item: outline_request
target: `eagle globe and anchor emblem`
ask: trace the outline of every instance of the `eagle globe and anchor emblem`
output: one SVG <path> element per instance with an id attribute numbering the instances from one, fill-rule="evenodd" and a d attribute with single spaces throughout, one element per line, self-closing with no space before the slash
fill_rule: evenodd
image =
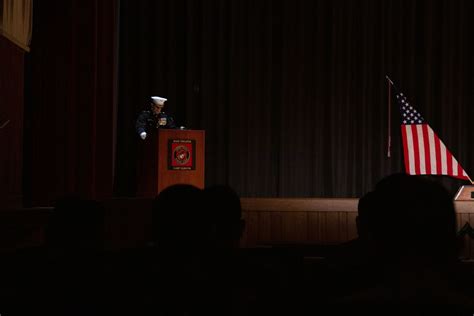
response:
<path id="1" fill-rule="evenodd" d="M 173 154 L 174 159 L 178 164 L 183 165 L 187 164 L 189 161 L 191 155 L 190 154 L 188 147 L 183 145 L 179 145 L 174 149 Z"/>

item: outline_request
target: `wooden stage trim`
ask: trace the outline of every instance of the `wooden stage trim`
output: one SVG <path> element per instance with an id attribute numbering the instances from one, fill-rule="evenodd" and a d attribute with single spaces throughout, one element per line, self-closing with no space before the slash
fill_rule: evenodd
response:
<path id="1" fill-rule="evenodd" d="M 348 212 L 357 212 L 358 198 L 241 198 L 242 208 L 245 211 L 271 211 L 288 212 L 292 211 L 319 212 L 341 211 Z M 457 213 L 470 213 L 474 214 L 474 202 L 466 201 L 454 201 Z"/>
<path id="2" fill-rule="evenodd" d="M 241 198 L 243 216 L 246 221 L 246 228 L 241 243 L 241 247 L 254 247 L 269 246 L 281 244 L 335 244 L 347 241 L 356 237 L 357 233 L 355 221 L 357 214 L 358 199 L 345 199 L 309 198 L 305 199 L 291 198 Z M 458 230 L 468 223 L 474 228 L 474 202 L 466 201 L 455 201 Z M 461 256 L 470 259 L 474 259 L 474 242 L 470 237 L 465 236 Z"/>
<path id="3" fill-rule="evenodd" d="M 455 205 L 456 211 L 459 215 L 459 213 L 468 214 L 474 214 L 474 201 L 455 201 L 454 203 Z"/>
<path id="4" fill-rule="evenodd" d="M 243 216 L 246 221 L 246 226 L 241 243 L 241 247 L 248 247 L 271 246 L 277 244 L 334 244 L 349 240 L 357 236 L 355 221 L 357 214 L 358 199 L 325 199 L 319 198 L 315 199 L 307 198 L 241 198 Z"/>
<path id="5" fill-rule="evenodd" d="M 341 198 L 337 199 L 313 198 L 241 198 L 242 208 L 246 211 L 268 211 L 291 212 L 327 212 L 334 211 L 357 212 L 358 199 L 353 199 Z"/>

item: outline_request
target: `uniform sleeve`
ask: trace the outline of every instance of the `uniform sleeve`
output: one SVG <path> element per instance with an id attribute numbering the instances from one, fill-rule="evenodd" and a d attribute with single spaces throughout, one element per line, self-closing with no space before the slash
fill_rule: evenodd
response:
<path id="1" fill-rule="evenodd" d="M 149 117 L 149 113 L 146 111 L 142 111 L 138 116 L 135 126 L 136 127 L 136 131 L 139 135 L 143 132 L 146 132 L 147 125 L 147 121 Z"/>

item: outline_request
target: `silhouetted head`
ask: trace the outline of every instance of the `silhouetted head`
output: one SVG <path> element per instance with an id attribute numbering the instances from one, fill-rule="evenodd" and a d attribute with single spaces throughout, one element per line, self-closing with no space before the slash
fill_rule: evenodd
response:
<path id="1" fill-rule="evenodd" d="M 179 184 L 168 187 L 159 193 L 155 199 L 153 205 L 153 232 L 154 240 L 157 246 L 162 249 L 194 249 L 207 247 L 210 243 L 211 227 L 208 213 L 203 204 L 203 191 L 195 186 L 184 184 Z"/>
<path id="2" fill-rule="evenodd" d="M 214 223 L 215 243 L 218 248 L 235 248 L 239 246 L 239 242 L 242 235 L 245 224 L 244 220 L 241 218 L 242 212 L 240 198 L 236 192 L 231 187 L 224 185 L 216 185 L 207 188 L 204 190 L 207 208 L 210 212 L 213 224 Z"/>
<path id="3" fill-rule="evenodd" d="M 359 199 L 358 206 L 358 215 L 356 219 L 357 230 L 359 238 L 364 239 L 370 238 L 371 233 L 370 230 L 369 221 L 371 217 L 371 213 L 374 211 L 375 205 L 374 199 L 375 199 L 373 192 L 368 192 L 363 196 Z"/>
<path id="4" fill-rule="evenodd" d="M 46 243 L 48 247 L 59 249 L 65 251 L 95 251 L 103 249 L 104 244 L 104 209 L 102 205 L 95 201 L 83 199 L 79 197 L 70 196 L 62 198 L 57 200 L 54 210 L 49 219 L 46 229 Z"/>
<path id="5" fill-rule="evenodd" d="M 447 190 L 439 183 L 421 177 L 402 174 L 394 174 L 383 179 L 377 184 L 372 197 L 374 210 L 371 212 L 368 225 L 381 249 L 387 254 L 434 258 L 439 261 L 452 259 L 457 256 L 456 239 L 456 225 L 454 204 Z"/>

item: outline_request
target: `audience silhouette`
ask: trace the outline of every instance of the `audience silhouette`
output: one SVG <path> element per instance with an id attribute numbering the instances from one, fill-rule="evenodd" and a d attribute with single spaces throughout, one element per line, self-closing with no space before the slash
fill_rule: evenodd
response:
<path id="1" fill-rule="evenodd" d="M 58 199 L 48 221 L 45 232 L 45 245 L 40 252 L 36 252 L 30 263 L 28 271 L 17 271 L 19 275 L 28 275 L 28 279 L 18 283 L 19 290 L 17 294 L 16 310 L 11 313 L 12 315 L 29 313 L 55 315 L 101 315 L 103 304 L 103 268 L 102 264 L 104 233 L 104 208 L 96 201 L 88 200 L 75 196 L 69 196 Z"/>
<path id="2" fill-rule="evenodd" d="M 352 266 L 344 277 L 355 282 L 344 288 L 334 300 L 334 304 L 342 304 L 354 311 L 358 308 L 392 314 L 437 311 L 444 310 L 453 313 L 472 312 L 473 293 L 465 286 L 473 281 L 465 279 L 466 273 L 460 273 L 461 267 L 458 257 L 455 210 L 452 198 L 444 187 L 438 183 L 423 177 L 409 176 L 405 174 L 394 174 L 383 179 L 376 185 L 375 190 L 360 198 L 358 219 L 359 237 L 357 242 L 363 245 L 365 260 L 358 261 L 364 263 L 356 269 Z"/>
<path id="3" fill-rule="evenodd" d="M 474 311 L 474 298 L 472 271 L 468 271 L 459 259 L 459 247 L 456 231 L 456 215 L 452 198 L 442 185 L 426 177 L 393 174 L 379 181 L 373 190 L 359 199 L 356 222 L 358 237 L 341 245 L 327 257 L 309 265 L 300 258 L 294 259 L 291 255 L 258 249 L 243 249 L 238 246 L 245 226 L 239 195 L 228 185 L 215 185 L 202 189 L 186 184 L 173 185 L 160 192 L 153 201 L 152 212 L 153 242 L 151 247 L 113 254 L 104 252 L 105 210 L 101 203 L 73 196 L 62 198 L 57 201 L 46 228 L 44 253 L 34 252 L 35 267 L 25 274 L 25 265 L 18 265 L 14 273 L 21 276 L 16 285 L 18 291 L 9 296 L 2 294 L 2 302 L 15 297 L 7 306 L 11 315 L 24 313 L 20 300 L 27 300 L 33 304 L 37 313 L 53 315 L 131 315 L 299 315 L 314 314 L 338 314 L 417 315 L 428 314 L 471 315 Z"/>
<path id="4" fill-rule="evenodd" d="M 242 218 L 242 209 L 239 195 L 228 185 L 215 185 L 204 188 L 204 194 L 207 213 L 209 212 L 212 225 L 213 238 L 213 252 L 210 257 L 210 265 L 213 271 L 210 275 L 209 282 L 215 290 L 213 292 L 214 310 L 214 314 L 219 315 L 225 314 L 232 315 L 240 315 L 244 313 L 241 311 L 248 307 L 246 300 L 246 293 L 243 285 L 245 278 L 246 265 L 241 256 L 241 252 L 239 248 L 240 241 L 245 226 L 245 222 Z"/>
<path id="5" fill-rule="evenodd" d="M 210 213 L 210 217 L 213 224 L 215 247 L 218 249 L 237 249 L 245 227 L 245 222 L 242 218 L 242 209 L 239 195 L 228 185 L 215 185 L 206 188 L 204 191 L 207 209 Z"/>
<path id="6" fill-rule="evenodd" d="M 195 186 L 184 184 L 176 184 L 168 187 L 161 191 L 154 201 L 153 208 L 153 232 L 154 242 L 160 251 L 179 251 L 174 255 L 180 255 L 183 251 L 187 251 L 185 255 L 195 251 L 199 252 L 210 245 L 212 237 L 212 225 L 210 219 L 210 215 L 205 208 L 203 191 Z"/>
<path id="7" fill-rule="evenodd" d="M 205 208 L 203 191 L 195 186 L 184 184 L 177 184 L 166 188 L 158 194 L 153 204 L 153 237 L 155 253 L 154 264 L 152 272 L 152 282 L 149 286 L 150 293 L 154 293 L 149 297 L 150 309 L 163 315 L 202 315 L 211 307 L 211 296 L 206 286 L 210 277 L 209 255 L 212 247 L 212 225 L 209 212 Z"/>

